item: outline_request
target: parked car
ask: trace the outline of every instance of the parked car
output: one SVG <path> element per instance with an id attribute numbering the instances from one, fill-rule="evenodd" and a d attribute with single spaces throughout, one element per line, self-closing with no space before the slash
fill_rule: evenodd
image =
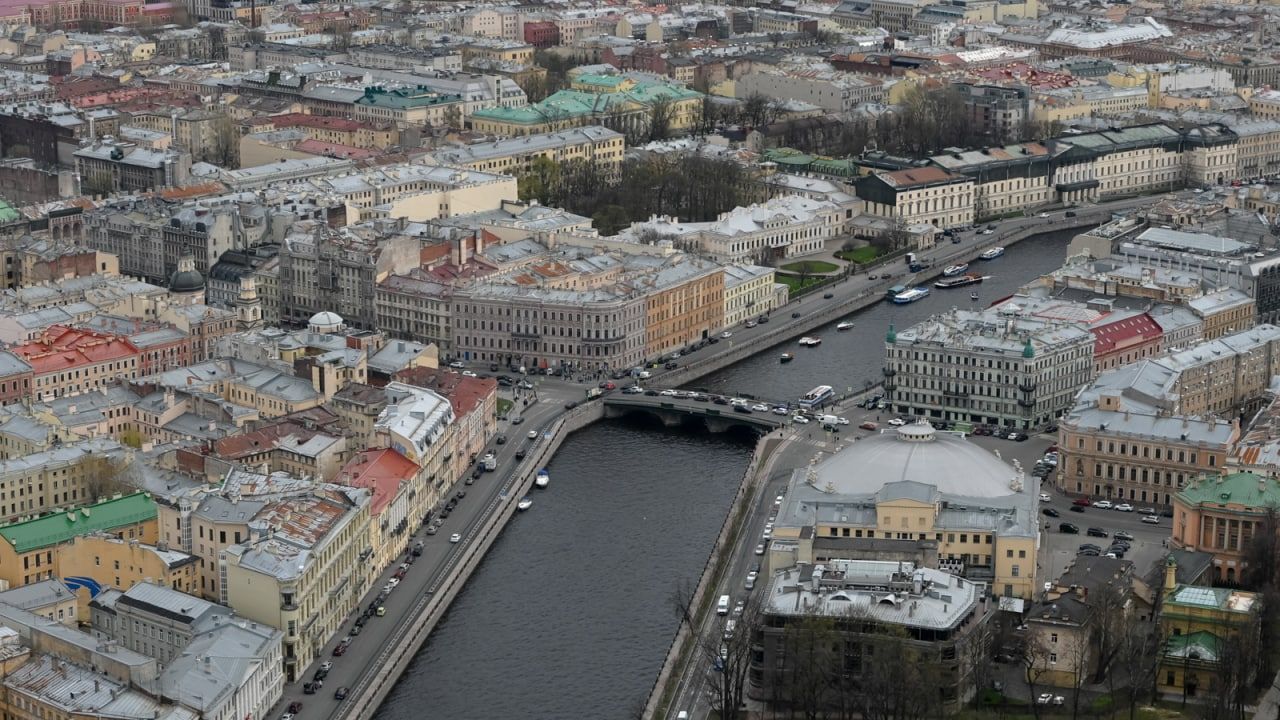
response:
<path id="1" fill-rule="evenodd" d="M 1127 503 L 1121 503 L 1113 508 L 1118 511 L 1125 512 L 1134 512 L 1134 507 Z"/>
<path id="2" fill-rule="evenodd" d="M 1079 534 L 1079 527 L 1073 524 L 1064 522 L 1059 524 L 1059 532 L 1067 534 Z"/>
<path id="3" fill-rule="evenodd" d="M 1100 537 L 1104 538 L 1109 537 L 1109 533 L 1104 529 L 1096 527 L 1089 527 L 1086 532 L 1087 535 L 1093 537 Z"/>
<path id="4" fill-rule="evenodd" d="M 1159 516 L 1153 515 L 1148 515 L 1141 518 L 1141 522 L 1148 524 L 1159 524 L 1160 520 Z"/>
<path id="5" fill-rule="evenodd" d="M 1073 505 L 1080 506 L 1086 506 L 1090 505 L 1089 498 L 1085 497 L 1083 498 L 1079 498 L 1073 501 Z"/>
<path id="6" fill-rule="evenodd" d="M 1114 506 L 1110 501 L 1104 500 L 1099 500 L 1092 503 L 1092 507 L 1100 509 L 1110 509 Z"/>
<path id="7" fill-rule="evenodd" d="M 1060 517 L 1059 511 L 1051 507 L 1047 507 L 1042 510 L 1042 514 L 1046 516 L 1055 518 Z"/>
<path id="8" fill-rule="evenodd" d="M 1068 509 L 1073 512 L 1081 513 L 1085 513 L 1085 506 L 1077 505 L 1071 505 Z"/>
<path id="9" fill-rule="evenodd" d="M 1127 541 L 1132 542 L 1134 539 L 1133 535 L 1127 532 L 1128 531 L 1119 530 L 1115 532 L 1114 531 L 1113 536 L 1115 540 Z"/>

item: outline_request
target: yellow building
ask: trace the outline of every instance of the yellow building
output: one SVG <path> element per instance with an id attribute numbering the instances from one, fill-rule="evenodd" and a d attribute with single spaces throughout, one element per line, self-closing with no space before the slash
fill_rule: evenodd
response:
<path id="1" fill-rule="evenodd" d="M 942 229 L 973 224 L 975 216 L 975 184 L 973 178 L 952 173 L 937 167 L 923 167 L 875 174 L 860 178 L 856 184 L 858 197 L 863 200 L 863 215 L 900 221 L 907 225 L 926 224 Z"/>
<path id="2" fill-rule="evenodd" d="M 725 276 L 721 266 L 689 256 L 674 263 L 654 279 L 655 284 L 661 282 L 666 284 L 653 287 L 645 298 L 645 357 L 654 357 L 683 348 L 695 341 L 706 338 L 719 329 L 724 321 Z"/>
<path id="3" fill-rule="evenodd" d="M 157 536 L 156 505 L 148 493 L 137 493 L 102 501 L 94 504 L 0 527 L 0 578 L 12 588 L 51 578 L 68 576 L 61 568 L 62 547 L 69 545 L 79 536 L 97 533 L 108 533 L 125 541 L 154 544 Z"/>
<path id="4" fill-rule="evenodd" d="M 100 438 L 53 446 L 44 451 L 0 461 L 0 522 L 12 522 L 31 516 L 69 506 L 80 505 L 97 499 L 132 462 L 130 452 L 114 439 Z"/>
<path id="5" fill-rule="evenodd" d="M 561 165 L 579 160 L 592 163 L 610 175 L 616 175 L 620 168 L 625 150 L 625 140 L 622 134 L 601 126 L 587 126 L 554 132 L 446 149 L 435 153 L 435 158 L 442 164 L 517 176 L 529 172 L 535 160 L 545 158 Z"/>
<path id="6" fill-rule="evenodd" d="M 165 545 L 148 544 L 137 540 L 124 539 L 108 533 L 93 533 L 76 537 L 70 542 L 58 547 L 56 561 L 59 574 L 67 585 L 76 591 L 77 616 L 80 621 L 89 622 L 89 601 L 101 590 L 109 587 L 124 591 L 143 581 L 158 584 L 191 595 L 198 595 L 198 557 L 172 549 Z"/>
<path id="7" fill-rule="evenodd" d="M 470 118 L 474 131 L 512 137 L 521 137 L 587 125 L 602 125 L 625 134 L 642 134 L 648 132 L 656 111 L 660 109 L 669 133 L 679 134 L 692 129 L 701 116 L 703 94 L 682 87 L 661 83 L 638 83 L 626 78 L 584 74 L 573 80 L 576 89 L 562 90 L 537 103 L 521 107 L 500 107 L 475 110 Z"/>
<path id="8" fill-rule="evenodd" d="M 1171 554 L 1166 563 L 1164 593 L 1160 616 L 1160 629 L 1163 642 L 1156 679 L 1158 692 L 1191 698 L 1216 691 L 1218 683 L 1218 663 L 1227 641 L 1241 633 L 1258 634 L 1258 597 L 1253 593 L 1223 588 L 1183 585 L 1176 583 L 1176 562 Z"/>
<path id="9" fill-rule="evenodd" d="M 284 661 L 286 682 L 296 682 L 305 668 L 323 651 L 323 646 L 343 626 L 367 590 L 368 581 L 378 569 L 369 562 L 373 550 L 369 547 L 370 494 L 364 490 L 348 488 L 317 491 L 311 495 L 284 498 L 267 506 L 253 518 L 254 536 L 241 544 L 230 545 L 222 554 L 226 604 L 242 616 L 280 629 L 284 634 Z"/>
<path id="10" fill-rule="evenodd" d="M 912 424 L 864 439 L 793 474 L 778 511 L 767 563 L 771 569 L 790 567 L 799 562 L 821 563 L 830 558 L 909 559 L 919 562 L 924 548 L 936 547 L 936 563 L 941 570 L 989 583 L 992 596 L 1031 598 L 1036 589 L 1036 555 L 1038 539 L 1037 491 L 1019 468 L 1007 465 L 988 451 L 969 442 L 963 434 L 938 431 L 928 424 Z"/>
<path id="11" fill-rule="evenodd" d="M 723 327 L 730 327 L 760 315 L 766 314 L 786 303 L 786 291 L 784 286 L 780 294 L 776 287 L 774 268 L 751 265 L 725 265 L 724 270 L 725 275 L 724 298 L 725 313 Z"/>
<path id="12" fill-rule="evenodd" d="M 507 41 L 477 40 L 460 46 L 461 55 L 464 63 L 478 59 L 496 63 L 529 64 L 533 62 L 534 47 L 528 43 Z"/>

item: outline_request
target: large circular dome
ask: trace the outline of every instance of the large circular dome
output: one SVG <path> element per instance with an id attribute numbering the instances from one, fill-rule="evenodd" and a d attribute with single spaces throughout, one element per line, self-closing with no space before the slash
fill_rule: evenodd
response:
<path id="1" fill-rule="evenodd" d="M 929 424 L 911 424 L 858 441 L 814 467 L 816 475 L 815 487 L 843 495 L 868 496 L 878 492 L 889 483 L 911 481 L 935 487 L 944 495 L 978 498 L 1005 497 L 1016 493 L 1011 486 L 1015 477 L 1022 479 L 1022 473 L 987 450 L 971 443 L 959 434 L 938 432 Z"/>
<path id="2" fill-rule="evenodd" d="M 309 321 L 309 328 L 315 332 L 334 332 L 340 330 L 344 323 L 343 318 L 336 313 L 329 311 L 321 311 L 312 316 Z"/>
<path id="3" fill-rule="evenodd" d="M 193 269 L 179 269 L 172 274 L 169 279 L 169 291 L 177 293 L 186 293 L 199 292 L 205 288 L 205 279 L 199 272 Z"/>

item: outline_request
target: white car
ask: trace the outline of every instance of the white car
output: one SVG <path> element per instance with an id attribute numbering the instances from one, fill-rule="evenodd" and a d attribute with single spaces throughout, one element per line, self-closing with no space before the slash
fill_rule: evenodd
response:
<path id="1" fill-rule="evenodd" d="M 762 539 L 767 541 L 771 539 L 771 535 L 772 533 L 771 529 L 765 528 L 762 533 Z"/>
<path id="2" fill-rule="evenodd" d="M 460 369 L 467 367 L 465 363 L 461 361 L 454 361 L 449 363 L 449 368 Z"/>
<path id="3" fill-rule="evenodd" d="M 1051 498 L 1049 494 L 1045 493 L 1041 493 L 1039 496 L 1040 502 L 1050 502 Z"/>
<path id="4" fill-rule="evenodd" d="M 903 426 L 907 424 L 906 420 L 896 417 L 888 421 L 889 424 L 893 426 Z"/>
<path id="5" fill-rule="evenodd" d="M 1104 500 L 1099 500 L 1092 503 L 1092 507 L 1100 509 L 1110 509 L 1114 506 L 1110 501 Z"/>
<path id="6" fill-rule="evenodd" d="M 725 331 L 720 334 L 720 338 L 723 339 L 728 339 L 732 337 L 732 332 L 728 331 Z"/>
<path id="7" fill-rule="evenodd" d="M 752 320 L 750 320 L 745 323 L 745 327 L 749 328 L 753 328 L 757 326 L 757 325 L 756 321 Z"/>
<path id="8" fill-rule="evenodd" d="M 528 439 L 536 439 L 538 436 L 538 430 L 530 430 L 527 434 Z"/>
<path id="9" fill-rule="evenodd" d="M 779 406 L 772 409 L 773 414 L 781 416 L 787 415 L 789 411 L 786 407 Z"/>
<path id="10" fill-rule="evenodd" d="M 850 421 L 844 417 L 837 417 L 837 425 L 849 425 Z"/>
<path id="11" fill-rule="evenodd" d="M 761 403 L 758 403 L 750 407 L 755 412 L 769 412 L 770 408 L 766 405 Z"/>
<path id="12" fill-rule="evenodd" d="M 1123 512 L 1134 512 L 1134 507 L 1127 503 L 1122 503 L 1114 507 L 1115 510 Z"/>
<path id="13" fill-rule="evenodd" d="M 1043 212 L 1038 214 L 1038 217 L 1043 218 L 1048 218 L 1049 214 L 1045 212 Z"/>
<path id="14" fill-rule="evenodd" d="M 748 405 L 748 401 L 742 398 L 733 398 L 728 402 L 732 406 L 744 406 Z"/>
<path id="15" fill-rule="evenodd" d="M 779 495 L 775 497 L 774 506 L 779 507 L 782 503 L 784 499 L 784 495 Z"/>
<path id="16" fill-rule="evenodd" d="M 750 571 L 747 576 L 745 583 L 745 588 L 749 590 L 753 588 L 755 582 L 758 577 L 758 572 L 754 571 Z"/>
<path id="17" fill-rule="evenodd" d="M 468 370 L 463 370 L 461 374 L 464 376 L 469 377 L 475 378 L 479 376 L 475 372 Z"/>
<path id="18" fill-rule="evenodd" d="M 792 417 L 793 423 L 800 424 L 807 424 L 811 421 L 803 415 L 797 414 Z"/>
<path id="19" fill-rule="evenodd" d="M 1051 693 L 1043 693 L 1038 696 L 1036 702 L 1039 705 L 1053 705 L 1060 706 L 1064 704 L 1065 700 L 1063 696 L 1056 696 Z"/>
<path id="20" fill-rule="evenodd" d="M 674 397 L 679 395 L 678 391 L 670 389 L 660 391 L 660 396 Z"/>
<path id="21" fill-rule="evenodd" d="M 1148 524 L 1159 524 L 1160 520 L 1159 516 L 1153 515 L 1148 515 L 1141 518 L 1141 522 Z"/>
<path id="22" fill-rule="evenodd" d="M 990 229 L 983 229 L 980 234 L 984 235 L 988 235 L 993 234 L 994 231 Z"/>
<path id="23" fill-rule="evenodd" d="M 461 536 L 459 533 L 455 533 L 450 536 L 450 543 L 457 543 L 461 541 Z"/>
<path id="24" fill-rule="evenodd" d="M 762 542 L 755 547 L 754 555 L 760 556 L 764 554 L 765 545 Z"/>
<path id="25" fill-rule="evenodd" d="M 742 615 L 745 609 L 745 601 L 738 601 L 732 611 L 732 617 L 738 617 Z"/>

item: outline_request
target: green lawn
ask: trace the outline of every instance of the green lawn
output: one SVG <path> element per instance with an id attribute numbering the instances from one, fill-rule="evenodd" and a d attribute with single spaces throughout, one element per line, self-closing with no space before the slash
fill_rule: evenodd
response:
<path id="1" fill-rule="evenodd" d="M 836 252 L 836 256 L 846 261 L 861 264 L 865 264 L 874 260 L 879 254 L 879 250 L 873 246 L 864 246 L 853 250 Z"/>
<path id="2" fill-rule="evenodd" d="M 496 405 L 496 409 L 498 417 L 505 417 L 513 405 L 514 404 L 512 400 L 501 398 L 497 398 Z"/>
<path id="3" fill-rule="evenodd" d="M 781 266 L 782 270 L 797 273 L 824 274 L 836 272 L 841 268 L 833 263 L 822 261 L 814 261 L 801 261 Z"/>
<path id="4" fill-rule="evenodd" d="M 817 277 L 811 277 L 807 278 L 802 282 L 799 276 L 782 273 L 776 273 L 774 278 L 778 281 L 787 285 L 790 293 L 794 295 L 798 291 L 804 288 L 812 286 L 821 282 L 823 278 Z"/>

